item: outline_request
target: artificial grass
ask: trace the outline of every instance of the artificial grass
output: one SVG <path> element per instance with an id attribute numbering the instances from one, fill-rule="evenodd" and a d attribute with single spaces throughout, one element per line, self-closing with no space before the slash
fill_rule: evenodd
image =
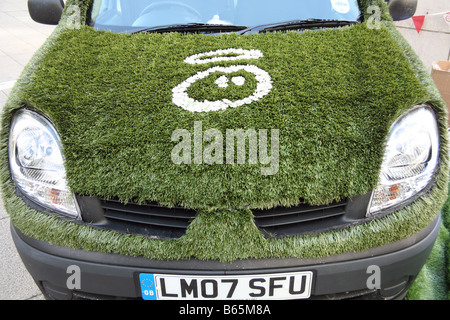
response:
<path id="1" fill-rule="evenodd" d="M 411 300 L 446 300 L 450 299 L 450 238 L 449 234 L 450 222 L 450 193 L 442 209 L 442 223 L 438 237 L 428 260 L 412 286 L 408 292 L 406 299 Z M 429 92 L 433 92 L 433 96 L 439 97 L 439 95 L 433 81 L 427 71 L 417 54 L 412 50 L 407 42 L 396 30 L 394 25 L 385 22 L 385 26 L 391 31 L 392 35 L 400 47 L 402 47 L 413 69 L 416 73 L 418 79 L 427 87 Z"/>
<path id="2" fill-rule="evenodd" d="M 33 82 L 20 91 L 20 101 L 34 107 L 52 120 L 62 137 L 69 183 L 75 193 L 119 198 L 125 201 L 153 201 L 196 208 L 263 207 L 297 204 L 301 201 L 318 205 L 368 192 L 376 186 L 385 138 L 393 121 L 410 107 L 429 100 L 426 90 L 412 72 L 408 62 L 386 29 L 370 30 L 361 24 L 348 28 L 300 33 L 296 32 L 241 36 L 233 34 L 215 37 L 187 34 L 138 34 L 128 35 L 97 31 L 87 27 L 62 32 L 37 66 Z M 272 76 L 273 89 L 266 97 L 248 106 L 208 113 L 192 113 L 172 104 L 172 88 L 206 67 L 189 65 L 182 60 L 194 53 L 230 48 L 260 49 L 265 57 L 258 60 L 244 60 L 241 64 L 252 64 L 268 72 Z M 193 137 L 194 121 L 202 121 L 203 131 L 213 128 L 225 133 L 227 129 L 276 129 L 280 131 L 279 172 L 269 177 L 259 174 L 262 164 L 224 165 L 179 165 L 172 162 L 171 152 L 177 143 L 171 140 L 172 133 L 178 129 L 187 129 Z M 196 95 L 205 98 L 221 94 L 222 88 L 200 87 Z M 246 96 L 245 88 L 235 87 L 235 96 Z M 225 67 L 236 62 L 221 62 Z"/>
<path id="3" fill-rule="evenodd" d="M 73 30 L 60 26 L 29 64 L 12 92 L 2 115 L 1 173 L 4 201 L 13 223 L 26 235 L 66 247 L 147 257 L 157 259 L 215 259 L 229 262 L 240 259 L 278 257 L 322 257 L 347 252 L 356 252 L 391 243 L 415 234 L 434 220 L 447 197 L 448 163 L 446 124 L 446 108 L 431 80 L 408 46 L 401 40 L 385 13 L 381 29 L 369 29 L 364 23 L 340 29 L 249 35 L 244 37 L 233 34 L 210 37 L 200 35 L 172 33 L 160 34 L 118 34 L 94 30 L 86 26 Z M 24 105 L 34 108 L 51 119 L 61 135 L 66 161 L 68 181 L 74 192 L 84 195 L 120 198 L 125 201 L 155 201 L 165 204 L 197 208 L 200 212 L 183 237 L 175 240 L 160 240 L 96 229 L 86 225 L 73 223 L 29 209 L 16 195 L 8 173 L 7 144 L 9 123 L 13 112 Z M 438 116 L 442 141 L 440 170 L 431 192 L 411 205 L 388 216 L 342 230 L 321 234 L 275 239 L 265 239 L 253 223 L 252 209 L 294 205 L 303 202 L 316 205 L 367 193 L 376 186 L 383 153 L 383 145 L 391 125 L 398 116 L 413 106 L 430 102 Z M 213 128 L 225 133 L 227 129 L 276 129 L 280 132 L 279 166 L 277 174 L 266 176 L 261 174 L 262 164 L 174 164 L 170 154 L 176 143 L 170 138 L 175 129 L 185 129 L 192 133 L 195 121 L 201 121 L 204 130 Z M 237 108 L 207 113 L 195 113 L 184 110 L 172 102 L 172 89 L 191 76 L 212 66 L 230 66 L 237 64 L 255 65 L 270 74 L 273 86 L 270 93 L 258 101 Z M 184 59 L 194 54 L 228 48 L 257 49 L 265 55 L 261 58 L 196 65 L 187 64 Z M 189 94 L 197 99 L 220 99 L 231 94 L 236 100 L 249 95 L 253 84 L 249 78 L 249 86 L 229 86 L 225 91 L 215 86 L 191 86 Z M 81 4 L 85 13 L 87 1 L 71 1 L 70 4 Z M 249 76 L 241 70 L 236 76 Z M 384 3 L 376 1 L 385 9 Z"/>
<path id="4" fill-rule="evenodd" d="M 408 292 L 406 299 L 411 300 L 450 300 L 450 231 L 450 196 L 446 202 L 442 210 L 442 223 L 439 234 L 429 258 Z"/>

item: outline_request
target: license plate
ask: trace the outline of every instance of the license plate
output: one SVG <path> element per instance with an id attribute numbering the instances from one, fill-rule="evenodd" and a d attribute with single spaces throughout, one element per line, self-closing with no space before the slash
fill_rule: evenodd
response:
<path id="1" fill-rule="evenodd" d="M 233 299 L 237 300 L 260 299 L 304 299 L 310 297 L 313 277 L 313 273 L 309 271 L 301 272 L 270 274 L 227 276 L 194 276 L 178 275 L 156 274 L 143 273 L 139 275 L 142 298 L 146 300 L 180 300 L 213 299 L 222 300 Z"/>

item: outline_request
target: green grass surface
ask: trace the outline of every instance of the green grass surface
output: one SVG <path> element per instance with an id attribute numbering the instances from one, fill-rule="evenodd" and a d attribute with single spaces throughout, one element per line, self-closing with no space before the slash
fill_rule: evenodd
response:
<path id="1" fill-rule="evenodd" d="M 442 210 L 442 225 L 437 239 L 430 256 L 414 283 L 410 289 L 406 298 L 410 300 L 450 300 L 450 235 L 449 231 L 450 225 L 450 198 L 448 198 Z"/>
<path id="2" fill-rule="evenodd" d="M 447 197 L 448 161 L 445 105 L 417 57 L 396 31 L 391 21 L 385 20 L 380 29 L 370 29 L 364 24 L 339 29 L 240 36 L 234 34 L 211 37 L 173 33 L 129 35 L 95 31 L 85 25 L 79 30 L 69 30 L 59 27 L 29 64 L 13 90 L 2 115 L 0 159 L 4 201 L 13 223 L 26 235 L 66 247 L 163 259 L 215 259 L 228 262 L 248 258 L 287 257 L 311 258 L 364 250 L 394 242 L 417 233 L 435 219 Z M 65 221 L 30 209 L 15 194 L 8 172 L 7 143 L 9 123 L 13 112 L 24 105 L 30 106 L 51 118 L 62 138 L 69 184 L 77 194 L 120 198 L 125 201 L 157 201 L 164 204 L 198 208 L 199 213 L 183 238 L 165 241 L 101 230 Z M 317 205 L 366 193 L 376 187 L 383 151 L 383 144 L 394 120 L 413 105 L 430 102 L 438 115 L 442 140 L 441 167 L 433 190 L 411 205 L 388 216 L 342 230 L 322 234 L 275 239 L 265 239 L 253 223 L 252 209 L 306 203 Z M 234 109 L 205 113 L 194 113 L 184 110 L 172 103 L 172 89 L 191 76 L 212 66 L 231 66 L 236 62 L 223 62 L 205 65 L 190 65 L 182 61 L 190 55 L 226 48 L 259 49 L 265 57 L 238 63 L 255 65 L 269 73 L 273 84 L 271 92 L 259 101 Z M 270 176 L 260 175 L 261 164 L 209 165 L 205 164 L 177 165 L 170 158 L 175 144 L 170 137 L 175 129 L 186 129 L 192 133 L 195 121 L 201 121 L 204 129 L 279 129 L 280 160 L 277 174 Z M 410 293 L 410 299 L 443 296 L 446 290 L 443 272 L 448 231 L 443 227 L 432 257 Z M 219 98 L 231 94 L 238 98 L 248 95 L 249 86 L 231 86 L 225 92 L 216 86 L 193 86 L 188 93 L 198 99 Z"/>
<path id="3" fill-rule="evenodd" d="M 58 36 L 37 67 L 33 79 L 19 94 L 20 100 L 28 106 L 33 106 L 52 120 L 62 136 L 69 182 L 75 193 L 111 197 L 117 196 L 124 200 L 151 200 L 197 208 L 227 208 L 231 206 L 270 207 L 281 204 L 296 204 L 301 201 L 313 204 L 325 204 L 338 199 L 366 193 L 376 185 L 383 152 L 383 143 L 392 122 L 410 107 L 429 100 L 429 95 L 412 71 L 408 62 L 386 29 L 369 30 L 363 24 L 354 27 L 313 32 L 240 36 L 232 34 L 219 37 L 173 34 L 144 34 L 126 35 L 95 31 L 87 27 L 77 30 L 68 30 Z M 253 64 L 268 72 L 272 76 L 273 89 L 266 97 L 248 106 L 201 114 L 186 111 L 172 103 L 172 89 L 186 79 L 210 66 L 193 66 L 182 61 L 191 54 L 229 48 L 260 49 L 265 56 L 257 61 L 245 60 L 241 64 Z M 172 163 L 171 152 L 176 144 L 170 138 L 176 129 L 186 129 L 193 135 L 194 121 L 202 121 L 204 131 L 213 128 L 225 133 L 227 129 L 279 129 L 280 160 L 278 174 L 271 176 L 258 174 L 263 165 L 180 165 Z M 221 88 L 193 86 L 192 90 L 198 89 L 196 96 L 206 98 L 223 94 Z M 235 89 L 236 96 L 246 96 L 245 87 Z M 225 66 L 235 62 L 221 62 Z"/>

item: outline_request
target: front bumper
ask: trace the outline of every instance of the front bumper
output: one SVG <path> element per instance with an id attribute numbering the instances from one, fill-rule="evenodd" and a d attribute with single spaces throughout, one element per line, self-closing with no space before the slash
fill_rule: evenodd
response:
<path id="1" fill-rule="evenodd" d="M 160 261 L 114 254 L 107 254 L 70 249 L 53 245 L 27 237 L 12 225 L 11 229 L 13 240 L 26 267 L 46 297 L 52 299 L 75 299 L 79 298 L 98 299 L 114 299 L 118 298 L 141 299 L 141 290 L 139 282 L 139 274 L 146 273 L 213 276 L 267 274 L 308 271 L 314 272 L 310 299 L 334 299 L 355 298 L 378 299 L 402 299 L 406 294 L 408 289 L 428 258 L 440 229 L 440 216 L 426 228 L 414 236 L 392 244 L 357 253 L 350 253 L 319 259 L 272 259 L 244 260 L 231 263 L 223 263 L 216 261 L 201 261 L 197 260 L 181 261 Z M 68 267 L 75 265 L 80 269 L 80 290 L 70 290 L 67 285 L 69 276 Z M 380 289 L 369 289 L 367 283 L 371 275 L 368 271 L 370 266 L 378 266 L 380 271 Z"/>

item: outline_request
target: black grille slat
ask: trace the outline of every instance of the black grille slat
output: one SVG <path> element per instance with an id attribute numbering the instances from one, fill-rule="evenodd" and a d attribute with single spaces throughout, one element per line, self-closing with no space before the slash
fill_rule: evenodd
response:
<path id="1" fill-rule="evenodd" d="M 295 207 L 285 208 L 278 207 L 266 210 L 254 210 L 253 212 L 256 226 L 268 234 L 280 236 L 286 236 L 304 233 L 316 232 L 345 223 L 342 218 L 346 213 L 347 201 L 321 206 L 300 205 Z"/>
<path id="2" fill-rule="evenodd" d="M 142 234 L 146 235 L 155 236 L 161 238 L 178 238 L 184 234 L 197 213 L 195 210 L 176 207 L 168 207 L 153 203 L 146 203 L 142 204 L 132 203 L 124 203 L 115 199 L 101 199 L 101 206 L 108 225 L 114 229 L 120 229 L 128 233 Z"/>
<path id="3" fill-rule="evenodd" d="M 189 225 L 188 221 L 179 220 L 171 218 L 165 218 L 157 216 L 139 215 L 125 212 L 121 212 L 109 210 L 105 210 L 105 217 L 109 219 L 114 219 L 134 223 L 144 224 L 165 227 L 186 229 Z"/>
<path id="4" fill-rule="evenodd" d="M 195 214 L 192 214 L 192 212 L 182 208 L 173 208 L 165 207 L 157 205 L 148 205 L 128 204 L 124 204 L 117 201 L 110 201 L 106 202 L 103 202 L 102 207 L 103 205 L 104 210 L 108 210 L 128 213 L 132 213 L 142 215 L 148 215 L 155 216 L 176 218 L 185 219 L 191 219 L 195 217 Z"/>
<path id="5" fill-rule="evenodd" d="M 335 212 L 328 212 L 325 214 L 317 214 L 317 212 L 309 212 L 308 214 L 302 213 L 298 213 L 293 215 L 287 216 L 283 215 L 279 217 L 274 217 L 270 219 L 262 219 L 256 218 L 259 220 L 258 225 L 263 228 L 266 227 L 282 226 L 285 225 L 301 223 L 310 222 L 322 219 L 344 215 L 346 211 L 337 211 Z"/>
<path id="6" fill-rule="evenodd" d="M 332 204 L 328 206 L 314 206 L 302 205 L 288 208 L 284 207 L 281 211 L 280 208 L 277 208 L 265 210 L 253 210 L 254 214 L 257 215 L 257 219 L 263 218 L 278 217 L 287 215 L 302 214 L 306 214 L 310 213 L 312 214 L 316 214 L 320 212 L 319 214 L 325 215 L 329 213 L 334 214 L 334 210 L 339 211 L 337 212 L 345 213 L 345 203 L 339 203 L 335 204 Z"/>
<path id="7" fill-rule="evenodd" d="M 178 238 L 184 235 L 193 219 L 198 215 L 196 210 L 177 207 L 168 207 L 154 203 L 137 204 L 132 202 L 124 203 L 116 199 L 99 199 L 106 223 L 100 222 L 99 227 L 135 234 L 139 234 L 159 238 Z M 348 200 L 321 206 L 313 206 L 302 204 L 292 207 L 280 207 L 264 210 L 252 210 L 256 226 L 268 237 L 280 237 L 312 233 L 322 232 L 332 229 L 344 227 L 352 223 L 351 219 L 345 218 L 351 210 L 347 206 Z"/>

